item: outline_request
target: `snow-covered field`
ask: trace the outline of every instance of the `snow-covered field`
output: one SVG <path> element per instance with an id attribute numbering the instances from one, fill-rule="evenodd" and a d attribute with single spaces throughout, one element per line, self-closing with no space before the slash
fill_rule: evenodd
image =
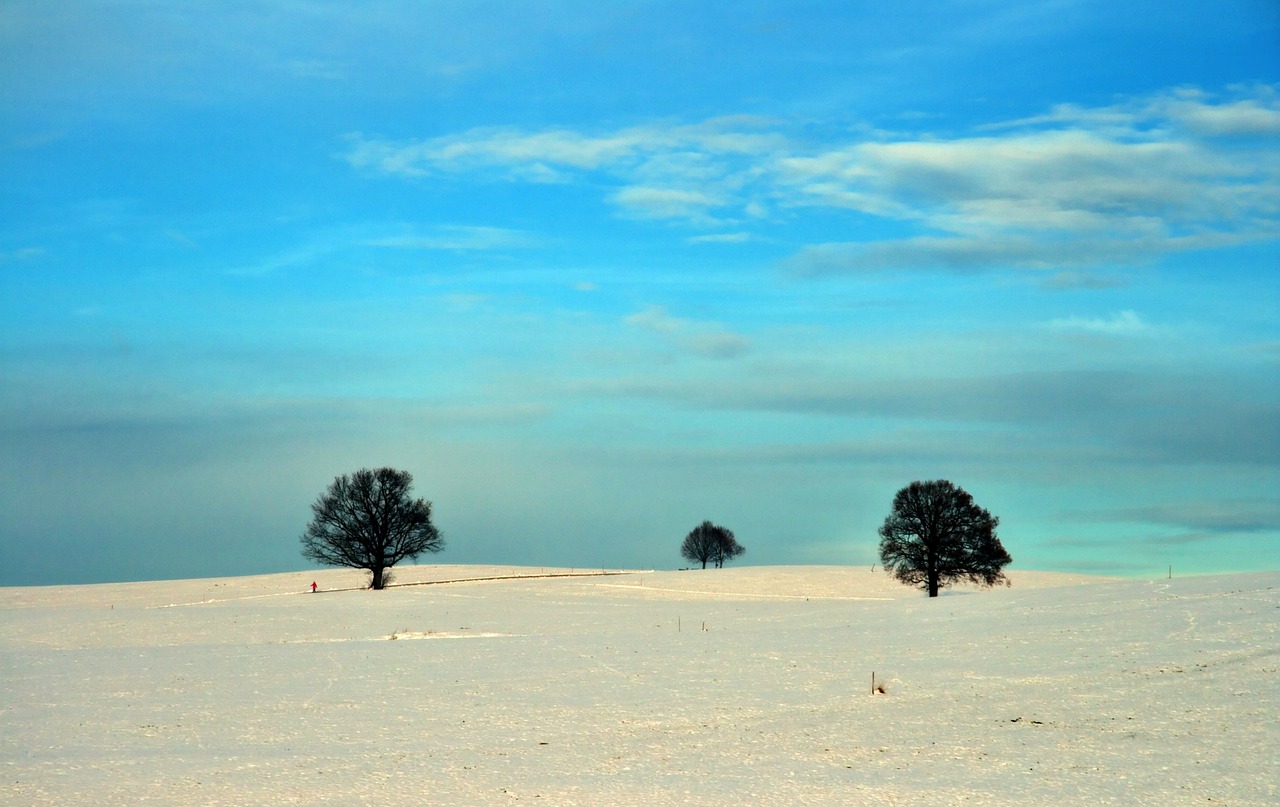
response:
<path id="1" fill-rule="evenodd" d="M 1280 802 L 1280 572 L 1142 582 L 1013 571 L 1011 589 L 955 591 L 933 601 L 868 569 L 821 567 L 750 568 L 461 582 L 364 591 L 358 571 L 325 571 L 244 578 L 90 586 L 0 589 L 0 798 L 4 805 L 542 804 L 637 805 L 970 805 L 1260 805 Z M 412 566 L 396 569 L 398 583 L 570 572 L 535 568 Z M 874 671 L 887 694 L 870 691 Z"/>

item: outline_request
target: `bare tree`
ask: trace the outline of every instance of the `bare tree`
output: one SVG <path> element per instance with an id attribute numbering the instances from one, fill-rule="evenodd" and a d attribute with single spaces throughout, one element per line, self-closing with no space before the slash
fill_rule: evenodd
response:
<path id="1" fill-rule="evenodd" d="M 362 469 L 350 475 L 339 476 L 312 505 L 313 518 L 301 538 L 303 556 L 320 564 L 365 569 L 371 572 L 370 589 L 383 589 L 387 579 L 386 571 L 403 559 L 414 558 L 425 552 L 440 552 L 444 546 L 443 535 L 431 524 L 431 503 L 422 499 L 411 499 L 412 475 L 389 467 L 375 470 Z"/>
<path id="2" fill-rule="evenodd" d="M 717 568 L 722 568 L 725 563 L 730 561 L 745 552 L 745 548 L 737 542 L 732 532 L 725 530 L 725 540 L 721 543 L 718 554 L 714 559 Z"/>
<path id="3" fill-rule="evenodd" d="M 712 563 L 718 568 L 722 567 L 724 563 L 745 552 L 745 548 L 738 543 L 731 531 L 707 520 L 687 534 L 681 546 L 681 553 L 684 558 L 696 562 L 700 562 L 705 570 L 708 561 Z"/>
<path id="4" fill-rule="evenodd" d="M 894 499 L 891 513 L 879 529 L 881 563 L 901 582 L 922 588 L 931 597 L 937 597 L 940 588 L 959 580 L 966 580 L 989 587 L 998 583 L 1009 584 L 1001 569 L 1012 561 L 995 533 L 999 520 L 974 503 L 969 493 L 945 480 L 925 482 L 914 482 L 898 491 Z"/>

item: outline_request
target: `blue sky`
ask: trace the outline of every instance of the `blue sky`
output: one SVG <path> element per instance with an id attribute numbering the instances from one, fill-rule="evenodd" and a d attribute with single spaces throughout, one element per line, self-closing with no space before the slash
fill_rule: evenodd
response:
<path id="1" fill-rule="evenodd" d="M 87 582 L 260 573 L 305 568 L 297 545 L 314 499 L 337 474 L 385 464 L 411 471 L 448 542 L 439 562 L 677 568 L 681 538 L 705 518 L 734 529 L 750 564 L 871 564 L 894 491 L 915 479 L 951 479 L 997 516 L 1015 568 L 1148 576 L 1280 566 L 1280 8 L 1271 0 L 1196 2 L 542 2 L 121 2 L 5 2 L 0 18 L 0 584 Z"/>

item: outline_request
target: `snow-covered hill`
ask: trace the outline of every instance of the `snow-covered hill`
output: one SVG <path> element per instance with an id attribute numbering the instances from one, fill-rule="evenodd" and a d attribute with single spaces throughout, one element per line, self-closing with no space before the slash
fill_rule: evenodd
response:
<path id="1" fill-rule="evenodd" d="M 1280 801 L 1280 572 L 1139 582 L 1015 571 L 1011 589 L 950 591 L 934 601 L 871 570 L 836 567 L 765 567 L 579 576 L 584 570 L 410 565 L 396 570 L 400 586 L 381 592 L 360 591 L 360 572 L 329 571 L 242 578 L 90 586 L 0 589 L 0 799 L 4 805 L 547 804 L 737 804 L 1264 805 Z M 871 693 L 873 671 L 887 694 Z"/>

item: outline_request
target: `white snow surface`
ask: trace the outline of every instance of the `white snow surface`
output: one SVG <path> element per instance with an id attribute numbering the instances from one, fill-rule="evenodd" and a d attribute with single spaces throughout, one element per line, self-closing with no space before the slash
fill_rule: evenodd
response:
<path id="1" fill-rule="evenodd" d="M 763 567 L 582 576 L 583 570 L 444 565 L 396 568 L 397 586 L 380 592 L 361 590 L 362 573 L 344 570 L 223 579 L 0 590 L 0 803 L 7 805 L 487 805 L 517 802 L 554 805 L 1259 805 L 1280 803 L 1280 572 L 1142 581 L 1011 571 L 1012 588 L 951 590 L 932 600 L 875 570 L 839 567 Z M 887 692 L 871 692 L 872 672 Z"/>

